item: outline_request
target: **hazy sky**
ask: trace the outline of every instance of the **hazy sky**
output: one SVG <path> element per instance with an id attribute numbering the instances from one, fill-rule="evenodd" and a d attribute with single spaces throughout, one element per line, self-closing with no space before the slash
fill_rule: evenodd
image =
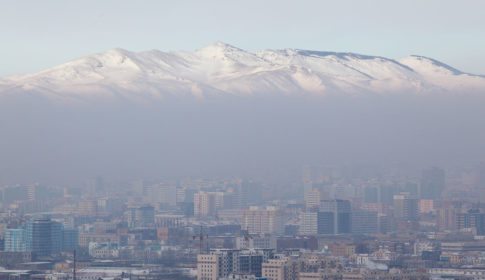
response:
<path id="1" fill-rule="evenodd" d="M 223 41 L 245 49 L 254 50 L 269 48 L 295 48 L 337 51 L 349 51 L 398 58 L 411 54 L 420 54 L 441 60 L 464 71 L 485 74 L 485 0 L 395 0 L 316 1 L 249 0 L 239 1 L 219 0 L 135 1 L 113 0 L 53 1 L 0 0 L 0 76 L 29 72 L 52 66 L 80 56 L 116 47 L 137 51 L 150 49 L 173 50 L 190 50 L 199 48 L 216 41 Z"/>

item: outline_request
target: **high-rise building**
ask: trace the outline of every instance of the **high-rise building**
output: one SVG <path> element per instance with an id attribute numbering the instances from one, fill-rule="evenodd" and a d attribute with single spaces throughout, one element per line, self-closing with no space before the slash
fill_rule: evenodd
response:
<path id="1" fill-rule="evenodd" d="M 420 198 L 425 199 L 439 199 L 441 196 L 445 188 L 445 170 L 435 167 L 423 170 L 421 179 L 420 188 Z"/>
<path id="2" fill-rule="evenodd" d="M 364 202 L 367 203 L 378 203 L 379 201 L 379 189 L 376 187 L 365 187 L 364 192 Z"/>
<path id="3" fill-rule="evenodd" d="M 338 234 L 336 223 L 337 218 L 335 212 L 325 211 L 321 211 L 317 212 L 317 234 L 324 234 L 329 235 Z"/>
<path id="4" fill-rule="evenodd" d="M 397 193 L 396 188 L 391 186 L 382 185 L 378 187 L 378 202 L 381 203 L 388 204 L 392 204 L 393 202 L 393 196 Z"/>
<path id="5" fill-rule="evenodd" d="M 248 231 L 251 234 L 282 234 L 284 231 L 285 217 L 283 212 L 279 209 L 275 207 L 259 208 L 261 207 L 251 207 L 244 211 L 241 225 L 243 229 Z"/>
<path id="6" fill-rule="evenodd" d="M 410 221 L 417 221 L 419 217 L 418 199 L 409 195 L 408 193 L 402 193 L 394 196 L 394 217 L 401 220 Z"/>
<path id="7" fill-rule="evenodd" d="M 97 211 L 106 214 L 112 214 L 110 215 L 117 214 L 121 214 L 123 210 L 124 205 L 124 201 L 122 199 L 118 198 L 112 198 L 104 197 L 102 198 L 98 198 L 97 201 Z"/>
<path id="8" fill-rule="evenodd" d="M 470 228 L 475 229 L 477 235 L 484 235 L 485 233 L 485 213 L 481 213 L 479 209 L 471 209 L 464 213 L 458 213 L 457 216 L 456 220 L 457 224 L 457 229 L 461 229 Z"/>
<path id="9" fill-rule="evenodd" d="M 428 199 L 420 199 L 419 202 L 419 212 L 422 214 L 428 214 L 433 212 L 434 210 L 434 200 Z"/>
<path id="10" fill-rule="evenodd" d="M 10 186 L 3 189 L 2 190 L 2 194 L 3 202 L 4 204 L 8 204 L 17 201 L 28 200 L 29 198 L 28 191 L 29 187 L 27 186 Z"/>
<path id="11" fill-rule="evenodd" d="M 146 200 L 150 203 L 155 205 L 159 204 L 164 207 L 168 207 L 175 206 L 177 201 L 177 188 L 175 184 L 156 184 L 152 185 L 144 186 L 144 195 Z"/>
<path id="12" fill-rule="evenodd" d="M 302 212 L 300 215 L 300 221 L 299 232 L 297 232 L 301 235 L 314 235 L 318 234 L 318 212 L 314 212 L 306 211 L 307 212 Z"/>
<path id="13" fill-rule="evenodd" d="M 333 200 L 325 200 L 321 201 L 321 203 L 317 218 L 318 228 L 317 230 L 319 234 L 346 234 L 351 233 L 351 205 L 350 201 L 346 200 L 335 199 Z"/>
<path id="14" fill-rule="evenodd" d="M 84 199 L 78 202 L 78 214 L 88 216 L 96 216 L 98 213 L 98 201 L 94 199 Z"/>
<path id="15" fill-rule="evenodd" d="M 390 216 L 383 214 L 378 214 L 378 223 L 379 233 L 385 234 L 392 230 L 394 226 L 394 221 L 391 216 Z"/>
<path id="16" fill-rule="evenodd" d="M 223 201 L 223 208 L 226 209 L 240 209 L 241 207 L 240 203 L 241 203 L 240 193 L 235 189 L 231 188 L 224 192 Z"/>
<path id="17" fill-rule="evenodd" d="M 38 256 L 46 256 L 63 251 L 71 251 L 77 248 L 79 236 L 77 229 L 64 229 L 62 224 L 48 219 L 35 219 L 26 223 L 25 228 L 17 229 L 7 229 L 5 233 L 5 251 L 12 252 L 25 252 L 29 251 L 34 253 Z"/>
<path id="18" fill-rule="evenodd" d="M 25 230 L 23 229 L 7 229 L 5 232 L 5 251 L 10 252 L 23 252 L 27 251 L 26 249 L 25 234 Z"/>
<path id="19" fill-rule="evenodd" d="M 371 234 L 379 232 L 378 219 L 378 214 L 377 212 L 361 210 L 353 210 L 352 213 L 352 234 Z"/>
<path id="20" fill-rule="evenodd" d="M 155 211 L 153 206 L 149 205 L 142 205 L 144 206 L 134 207 L 130 207 L 127 212 L 128 216 L 128 222 L 130 227 L 146 227 L 154 225 L 155 221 Z"/>
<path id="21" fill-rule="evenodd" d="M 445 201 L 440 203 L 436 211 L 437 221 L 437 225 L 439 230 L 457 230 L 457 214 L 460 213 L 461 205 L 462 204 L 449 201 Z"/>
<path id="22" fill-rule="evenodd" d="M 439 230 L 451 230 L 456 229 L 457 224 L 456 221 L 457 214 L 457 210 L 453 208 L 441 208 L 437 210 L 437 226 Z"/>
<path id="23" fill-rule="evenodd" d="M 244 250 L 239 252 L 236 258 L 235 266 L 233 272 L 235 273 L 253 275 L 257 277 L 262 277 L 262 264 L 269 259 L 273 257 L 274 251 L 271 249 L 252 249 L 250 250 Z"/>
<path id="24" fill-rule="evenodd" d="M 274 254 L 274 250 L 270 249 L 251 249 L 247 250 L 227 249 L 213 249 L 207 254 L 198 255 L 197 269 L 198 279 L 205 280 L 220 279 L 234 273 L 241 274 L 252 275 L 260 277 L 262 272 L 262 264 L 272 258 Z"/>
<path id="25" fill-rule="evenodd" d="M 315 210 L 319 208 L 321 198 L 321 194 L 320 190 L 316 188 L 311 188 L 313 189 L 306 190 L 304 196 L 305 206 L 307 210 Z"/>
<path id="26" fill-rule="evenodd" d="M 408 182 L 403 186 L 402 191 L 408 193 L 412 196 L 414 197 L 418 197 L 419 195 L 419 184 L 415 182 Z"/>
<path id="27" fill-rule="evenodd" d="M 485 191 L 484 193 L 485 187 L 485 162 L 480 162 L 476 168 L 473 171 L 471 175 L 471 180 L 470 180 L 475 191 L 477 191 L 477 197 L 480 201 L 484 201 L 485 199 Z"/>
<path id="28" fill-rule="evenodd" d="M 194 194 L 194 215 L 200 218 L 209 217 L 213 217 L 217 215 L 217 210 L 223 208 L 224 204 L 224 192 L 204 192 L 202 191 Z"/>
<path id="29" fill-rule="evenodd" d="M 238 190 L 240 194 L 240 205 L 241 207 L 245 207 L 255 205 L 259 205 L 262 201 L 262 192 L 263 186 L 260 184 L 256 182 L 248 180 L 243 180 L 240 185 Z"/>
<path id="30" fill-rule="evenodd" d="M 51 220 L 47 218 L 37 218 L 39 219 L 34 219 L 27 222 L 25 228 L 25 232 L 26 250 L 36 254 L 36 256 L 48 256 L 52 254 L 60 252 L 62 248 L 62 237 L 63 239 L 62 230 L 62 224 Z"/>
<path id="31" fill-rule="evenodd" d="M 64 228 L 62 223 L 55 221 L 51 221 L 51 254 L 61 252 L 63 247 L 63 241 L 64 233 L 63 235 Z"/>
<path id="32" fill-rule="evenodd" d="M 86 180 L 85 185 L 85 190 L 90 194 L 101 194 L 105 192 L 106 191 L 105 186 L 106 188 L 104 178 L 100 176 L 97 176 L 97 177 Z"/>
<path id="33" fill-rule="evenodd" d="M 219 258 L 217 255 L 207 254 L 201 254 L 197 256 L 197 280 L 217 280 L 219 277 Z"/>
<path id="34" fill-rule="evenodd" d="M 79 242 L 79 231 L 76 229 L 69 228 L 64 228 L 62 231 L 62 251 L 65 252 L 72 251 L 78 248 Z"/>

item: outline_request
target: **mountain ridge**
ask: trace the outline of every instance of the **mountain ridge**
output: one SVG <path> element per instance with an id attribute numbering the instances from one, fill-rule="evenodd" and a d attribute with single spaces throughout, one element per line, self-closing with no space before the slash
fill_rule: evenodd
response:
<path id="1" fill-rule="evenodd" d="M 146 97 L 163 99 L 167 96 L 190 96 L 200 100 L 212 96 L 226 95 L 233 96 L 253 96 L 261 94 L 305 95 L 318 96 L 334 93 L 356 95 L 366 93 L 386 94 L 412 92 L 421 94 L 437 92 L 485 92 L 485 77 L 464 72 L 437 60 L 419 55 L 412 55 L 401 59 L 397 59 L 346 52 L 335 52 L 295 49 L 267 50 L 250 52 L 222 42 L 217 42 L 203 48 L 193 51 L 176 51 L 166 52 L 158 50 L 135 52 L 119 48 L 86 56 L 34 73 L 0 79 L 0 97 L 7 94 L 27 92 L 48 98 L 77 99 L 116 96 L 122 96 L 129 99 Z"/>

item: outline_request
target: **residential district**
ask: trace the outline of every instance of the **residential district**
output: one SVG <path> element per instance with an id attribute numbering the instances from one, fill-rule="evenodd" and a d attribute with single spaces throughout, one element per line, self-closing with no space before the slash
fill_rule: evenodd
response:
<path id="1" fill-rule="evenodd" d="M 397 279 L 485 279 L 485 165 L 450 171 L 435 167 L 424 169 L 412 176 L 390 171 L 371 175 L 357 170 L 304 170 L 298 179 L 287 184 L 235 178 L 223 179 L 186 179 L 174 181 L 138 181 L 126 183 L 107 182 L 100 177 L 89 180 L 80 186 L 57 186 L 42 184 L 6 185 L 1 188 L 0 259 L 0 279 L 16 280 L 45 279 L 52 280 L 149 279 L 249 280 Z"/>

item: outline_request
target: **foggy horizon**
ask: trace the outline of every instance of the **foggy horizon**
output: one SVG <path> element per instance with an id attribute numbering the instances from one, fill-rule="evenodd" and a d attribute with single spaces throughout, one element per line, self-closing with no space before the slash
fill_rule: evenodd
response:
<path id="1" fill-rule="evenodd" d="M 472 95 L 449 95 L 444 93 L 432 96 L 406 95 L 353 97 L 343 96 L 309 98 L 289 97 L 254 98 L 231 98 L 227 100 L 201 101 L 187 100 L 140 105 L 130 103 L 92 104 L 77 106 L 64 106 L 31 102 L 15 107 L 7 105 L 0 109 L 3 131 L 0 148 L 2 156 L 0 175 L 2 183 L 28 182 L 59 183 L 79 182 L 99 175 L 116 181 L 156 178 L 210 177 L 215 176 L 264 177 L 264 172 L 284 174 L 290 170 L 296 174 L 303 165 L 347 166 L 362 165 L 386 167 L 392 165 L 457 167 L 477 164 L 485 159 L 482 143 L 485 139 L 484 98 Z"/>

